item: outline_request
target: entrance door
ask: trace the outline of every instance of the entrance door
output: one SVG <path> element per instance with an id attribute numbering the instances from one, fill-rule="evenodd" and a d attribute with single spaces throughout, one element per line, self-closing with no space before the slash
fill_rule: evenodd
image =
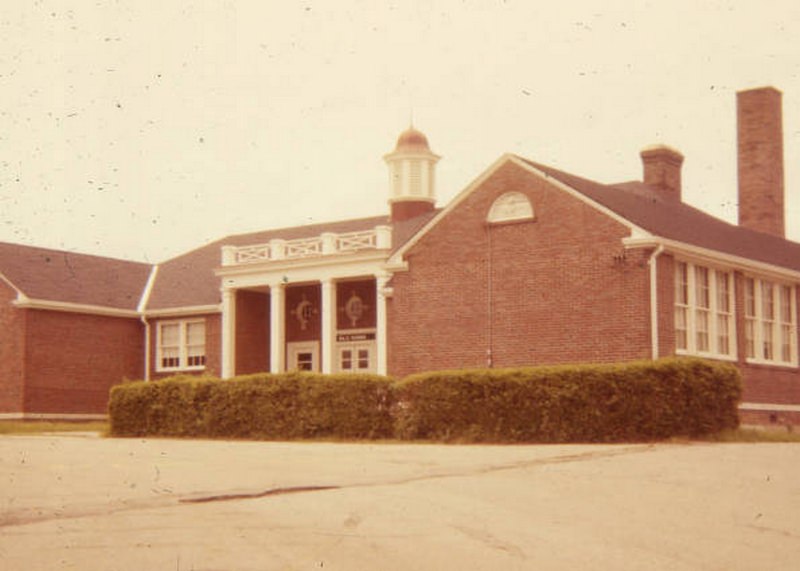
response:
<path id="1" fill-rule="evenodd" d="M 359 373 L 372 373 L 376 370 L 374 341 L 365 343 L 340 343 L 337 348 L 338 358 L 338 368 L 339 372 Z"/>
<path id="2" fill-rule="evenodd" d="M 313 342 L 293 342 L 287 344 L 287 351 L 288 355 L 287 366 L 287 370 L 291 371 L 293 370 L 319 372 L 319 342 L 315 341 Z"/>

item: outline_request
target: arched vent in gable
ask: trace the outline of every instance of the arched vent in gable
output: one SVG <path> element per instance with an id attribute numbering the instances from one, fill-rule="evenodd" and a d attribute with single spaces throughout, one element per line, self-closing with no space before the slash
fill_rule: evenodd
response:
<path id="1" fill-rule="evenodd" d="M 487 216 L 487 222 L 492 223 L 498 223 L 514 221 L 532 220 L 534 217 L 534 213 L 532 205 L 526 196 L 519 192 L 506 192 L 497 198 L 493 203 Z"/>

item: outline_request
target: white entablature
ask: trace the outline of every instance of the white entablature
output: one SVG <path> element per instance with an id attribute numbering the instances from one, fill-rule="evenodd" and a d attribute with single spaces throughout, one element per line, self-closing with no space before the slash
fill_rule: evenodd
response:
<path id="1" fill-rule="evenodd" d="M 369 230 L 343 233 L 323 233 L 318 236 L 291 240 L 274 239 L 267 243 L 245 246 L 222 246 L 222 266 L 233 266 L 278 261 L 313 258 L 333 255 L 353 253 L 368 250 L 389 250 L 391 246 L 391 227 L 382 225 Z"/>

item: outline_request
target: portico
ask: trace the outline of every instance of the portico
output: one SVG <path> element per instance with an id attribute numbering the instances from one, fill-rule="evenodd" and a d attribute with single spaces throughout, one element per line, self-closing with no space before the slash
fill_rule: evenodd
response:
<path id="1" fill-rule="evenodd" d="M 380 225 L 368 230 L 342 233 L 327 232 L 315 237 L 292 240 L 275 239 L 266 244 L 222 247 L 222 267 L 216 271 L 222 282 L 222 375 L 226 379 L 238 374 L 255 372 L 258 367 L 277 373 L 289 370 L 308 370 L 326 373 L 347 372 L 368 372 L 387 374 L 386 313 L 387 283 L 390 275 L 383 269 L 391 248 L 391 227 Z M 261 355 L 247 355 L 261 351 Z"/>

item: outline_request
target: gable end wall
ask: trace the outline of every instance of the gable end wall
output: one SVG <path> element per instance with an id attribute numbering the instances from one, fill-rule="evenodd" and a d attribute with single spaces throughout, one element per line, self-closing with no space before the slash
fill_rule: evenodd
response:
<path id="1" fill-rule="evenodd" d="M 408 271 L 396 273 L 391 281 L 395 292 L 389 303 L 389 372 L 397 376 L 426 370 L 486 366 L 490 355 L 494 367 L 583 362 L 608 362 L 647 358 L 651 355 L 648 251 L 623 251 L 621 239 L 630 233 L 627 228 L 575 197 L 513 163 L 505 163 L 407 251 Z M 484 221 L 493 201 L 507 191 L 523 192 L 532 202 L 536 220 L 488 226 Z"/>

